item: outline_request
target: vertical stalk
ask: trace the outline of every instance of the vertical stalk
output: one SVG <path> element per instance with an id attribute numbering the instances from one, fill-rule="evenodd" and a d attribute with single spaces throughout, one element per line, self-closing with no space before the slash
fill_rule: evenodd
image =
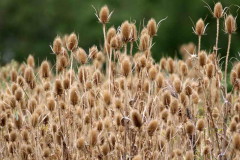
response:
<path id="1" fill-rule="evenodd" d="M 225 94 L 227 97 L 227 73 L 228 61 L 230 49 L 231 43 L 231 34 L 229 34 L 228 39 L 228 45 L 226 58 L 225 65 Z"/>
<path id="2" fill-rule="evenodd" d="M 201 46 L 201 36 L 199 34 L 198 39 L 198 51 L 197 56 L 199 54 L 201 49 L 200 50 Z"/>
<path id="3" fill-rule="evenodd" d="M 219 18 L 217 18 L 217 27 L 216 38 L 216 42 L 215 46 L 216 50 L 216 56 L 217 58 L 218 50 L 218 46 L 219 32 Z"/>

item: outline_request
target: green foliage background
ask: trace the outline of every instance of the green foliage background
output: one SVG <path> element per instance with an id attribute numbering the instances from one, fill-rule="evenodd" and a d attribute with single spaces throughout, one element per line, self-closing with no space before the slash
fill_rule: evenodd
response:
<path id="1" fill-rule="evenodd" d="M 39 62 L 43 59 L 48 59 L 53 60 L 54 56 L 50 54 L 51 51 L 49 46 L 56 35 L 62 35 L 75 31 L 79 36 L 80 42 L 78 44 L 86 50 L 94 44 L 99 45 L 103 42 L 102 27 L 97 21 L 92 5 L 99 10 L 103 4 L 107 4 L 114 12 L 108 27 L 113 25 L 117 28 L 125 20 L 136 21 L 138 28 L 144 19 L 145 23 L 152 17 L 158 21 L 168 16 L 168 19 L 161 24 L 158 32 L 158 36 L 154 38 L 153 55 L 157 62 L 161 56 L 167 55 L 174 56 L 179 55 L 178 49 L 181 44 L 192 41 L 197 44 L 197 37 L 193 34 L 192 27 L 193 25 L 190 18 L 195 22 L 200 18 L 206 18 L 205 22 L 209 24 L 206 31 L 207 35 L 203 37 L 202 48 L 210 51 L 215 43 L 216 25 L 215 20 L 212 16 L 202 0 L 0 0 L 0 60 L 1 64 L 7 63 L 13 58 L 19 61 L 25 60 L 30 53 L 34 55 Z M 223 57 L 225 55 L 227 46 L 227 36 L 223 30 L 223 18 L 221 21 L 221 30 L 219 47 L 221 48 L 220 52 Z M 236 33 L 233 37 L 231 56 L 239 58 L 238 54 L 240 41 L 240 35 Z M 235 16 L 237 15 L 237 8 L 235 5 L 240 5 L 239 0 L 221 0 L 223 6 L 229 6 L 233 4 L 230 8 L 230 12 Z M 212 0 L 205 0 L 213 9 L 214 3 Z M 240 20 L 237 19 L 238 25 L 240 25 Z"/>

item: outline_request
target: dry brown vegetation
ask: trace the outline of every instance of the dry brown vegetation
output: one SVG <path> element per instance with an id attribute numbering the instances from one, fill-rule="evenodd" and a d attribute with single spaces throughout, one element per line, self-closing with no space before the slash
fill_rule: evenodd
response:
<path id="1" fill-rule="evenodd" d="M 107 29 L 107 24 L 112 16 L 107 6 L 102 7 L 97 17 L 103 27 L 104 43 L 101 49 L 94 45 L 90 48 L 88 53 L 78 45 L 79 40 L 75 33 L 61 37 L 56 37 L 51 48 L 56 57 L 56 62 L 53 66 L 47 61 L 43 61 L 40 67 L 36 66 L 34 57 L 29 55 L 26 63 L 18 64 L 12 63 L 1 68 L 0 125 L 0 159 L 23 160 L 33 159 L 38 160 L 48 160 L 61 159 L 65 160 L 92 159 L 122 159 L 143 160 L 147 159 L 160 160 L 172 159 L 177 160 L 191 160 L 195 159 L 208 160 L 221 160 L 240 159 L 240 100 L 239 96 L 240 82 L 240 63 L 236 62 L 231 71 L 231 82 L 233 89 L 227 93 L 227 67 L 232 35 L 236 30 L 236 19 L 231 15 L 227 15 L 221 4 L 217 3 L 212 12 L 216 20 L 216 42 L 213 51 L 209 53 L 201 49 L 201 41 L 204 37 L 206 26 L 201 18 L 193 29 L 199 40 L 197 48 L 193 43 L 183 45 L 180 50 L 183 56 L 183 60 L 164 57 L 158 63 L 154 61 L 151 55 L 151 50 L 159 25 L 154 19 L 150 19 L 147 24 L 138 33 L 134 23 L 127 21 L 123 22 L 119 31 L 112 27 Z M 224 29 L 228 37 L 225 69 L 224 74 L 219 66 L 218 43 L 220 27 L 219 21 L 224 21 Z M 137 47 L 139 52 L 133 53 L 133 47 Z"/>

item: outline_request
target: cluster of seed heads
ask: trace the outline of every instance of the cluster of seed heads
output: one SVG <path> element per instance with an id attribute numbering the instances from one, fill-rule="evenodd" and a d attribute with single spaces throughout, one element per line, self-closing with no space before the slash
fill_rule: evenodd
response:
<path id="1" fill-rule="evenodd" d="M 193 29 L 199 40 L 197 48 L 194 43 L 184 44 L 180 49 L 182 60 L 169 57 L 162 57 L 159 62 L 155 62 L 151 55 L 152 42 L 157 33 L 159 25 L 152 17 L 140 32 L 132 21 L 124 21 L 117 31 L 114 26 L 106 29 L 112 15 L 107 6 L 102 7 L 97 17 L 103 28 L 104 43 L 101 48 L 94 45 L 87 51 L 80 47 L 81 41 L 75 33 L 55 38 L 51 47 L 52 52 L 56 55 L 56 62 L 53 66 L 46 60 L 42 62 L 40 66 L 36 66 L 34 57 L 30 54 L 26 63 L 18 64 L 12 63 L 1 68 L 0 111 L 0 159 L 43 160 L 115 159 L 130 160 L 143 160 L 147 159 L 156 160 L 172 159 L 177 160 L 193 160 L 198 159 L 211 160 L 215 159 L 222 160 L 239 159 L 240 155 L 240 63 L 236 62 L 231 72 L 232 91 L 228 92 L 226 87 L 227 81 L 227 66 L 232 34 L 236 31 L 236 19 L 231 15 L 226 15 L 226 11 L 220 3 L 216 3 L 212 13 L 217 22 L 217 35 L 216 42 L 211 53 L 201 49 L 201 39 L 206 31 L 206 26 L 203 20 L 199 19 Z M 224 17 L 224 30 L 229 36 L 227 50 L 225 74 L 223 73 L 219 65 L 218 39 L 219 29 L 219 20 Z M 133 53 L 134 46 L 139 50 Z"/>

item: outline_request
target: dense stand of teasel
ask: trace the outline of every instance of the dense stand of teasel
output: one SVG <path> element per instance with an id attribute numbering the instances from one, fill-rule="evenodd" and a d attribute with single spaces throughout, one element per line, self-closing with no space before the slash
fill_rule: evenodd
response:
<path id="1" fill-rule="evenodd" d="M 80 47 L 81 41 L 75 33 L 55 38 L 51 47 L 52 51 L 56 56 L 56 62 L 53 66 L 46 60 L 42 62 L 40 67 L 35 66 L 35 60 L 33 56 L 29 55 L 27 62 L 22 64 L 12 63 L 1 68 L 0 121 L 0 159 L 26 160 L 31 159 L 37 160 L 58 159 L 68 160 L 89 159 L 130 159 L 134 160 L 157 159 L 165 160 L 169 159 L 180 160 L 215 160 L 240 159 L 240 100 L 239 96 L 240 84 L 240 63 L 236 62 L 231 70 L 231 77 L 232 91 L 227 91 L 227 80 L 228 60 L 231 44 L 231 38 L 236 29 L 236 20 L 232 15 L 228 15 L 220 3 L 216 3 L 214 8 L 211 12 L 216 21 L 216 42 L 213 48 L 213 52 L 205 52 L 201 46 L 207 26 L 200 18 L 193 29 L 198 38 L 197 48 L 193 43 L 185 44 L 179 49 L 183 60 L 166 57 L 161 58 L 159 63 L 154 61 L 151 55 L 151 49 L 160 24 L 151 18 L 141 31 L 137 31 L 136 24 L 125 20 L 117 31 L 114 27 L 107 27 L 112 15 L 107 6 L 102 7 L 97 17 L 102 26 L 103 31 L 104 43 L 100 48 L 94 45 L 90 48 L 88 53 Z M 220 22 L 224 19 L 224 29 L 228 37 L 225 46 L 220 46 L 227 49 L 224 75 L 219 65 L 219 47 L 218 42 L 221 29 Z M 138 48 L 137 52 L 133 54 L 133 47 Z"/>

